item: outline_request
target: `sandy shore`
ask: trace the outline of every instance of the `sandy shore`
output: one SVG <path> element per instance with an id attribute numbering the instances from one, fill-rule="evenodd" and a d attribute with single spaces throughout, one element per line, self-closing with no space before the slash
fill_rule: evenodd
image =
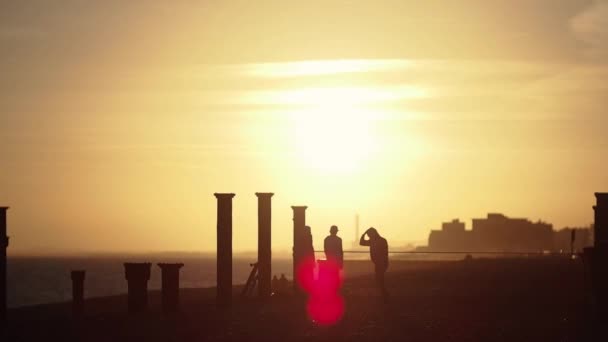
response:
<path id="1" fill-rule="evenodd" d="M 582 262 L 578 260 L 540 258 L 536 259 L 506 259 L 441 262 L 424 262 L 402 261 L 394 262 L 387 276 L 387 283 L 391 296 L 389 303 L 383 303 L 376 293 L 372 277 L 355 270 L 369 267 L 367 263 L 357 262 L 346 265 L 346 272 L 357 275 L 347 278 L 342 291 L 346 302 L 345 315 L 339 323 L 330 327 L 318 326 L 307 317 L 304 298 L 289 296 L 272 298 L 267 302 L 236 297 L 232 310 L 220 310 L 214 305 L 214 289 L 181 289 L 182 309 L 178 314 L 167 316 L 160 313 L 160 300 L 158 291 L 150 291 L 150 311 L 144 314 L 130 315 L 126 313 L 126 296 L 118 296 L 86 300 L 86 316 L 78 320 L 72 319 L 68 303 L 43 305 L 9 310 L 9 323 L 5 333 L 6 341 L 280 341 L 333 341 L 340 340 L 417 341 L 570 341 L 595 340 L 594 319 L 590 313 Z"/>

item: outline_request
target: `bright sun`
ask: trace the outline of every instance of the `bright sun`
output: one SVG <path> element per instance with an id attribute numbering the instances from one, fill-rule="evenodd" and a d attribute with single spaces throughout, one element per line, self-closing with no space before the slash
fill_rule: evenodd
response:
<path id="1" fill-rule="evenodd" d="M 275 92 L 263 92 L 254 95 L 256 103 L 270 103 L 291 108 L 289 112 L 293 126 L 294 147 L 296 152 L 294 156 L 305 168 L 317 170 L 323 174 L 332 173 L 343 175 L 359 172 L 366 163 L 370 162 L 381 150 L 389 146 L 383 146 L 374 129 L 380 118 L 391 115 L 386 111 L 386 105 L 407 99 L 427 97 L 426 90 L 419 87 L 404 84 L 388 86 L 371 82 L 356 82 L 341 86 L 311 86 L 311 76 L 331 76 L 334 81 L 325 83 L 341 84 L 339 74 L 364 74 L 369 71 L 377 71 L 410 68 L 412 63 L 393 61 L 339 61 L 306 61 L 289 63 L 280 67 L 264 65 L 259 65 L 251 70 L 255 75 L 272 79 L 283 78 L 306 80 L 307 86 L 283 89 Z"/>
<path id="2" fill-rule="evenodd" d="M 373 131 L 374 118 L 372 113 L 337 103 L 328 104 L 308 107 L 291 113 L 295 131 L 295 144 L 298 158 L 308 167 L 324 173 L 352 173 L 359 170 L 364 162 L 370 160 L 377 147 L 377 141 L 374 136 Z"/>

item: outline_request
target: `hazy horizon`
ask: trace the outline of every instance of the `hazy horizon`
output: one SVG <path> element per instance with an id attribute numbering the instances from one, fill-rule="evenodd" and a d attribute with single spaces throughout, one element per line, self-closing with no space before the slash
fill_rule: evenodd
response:
<path id="1" fill-rule="evenodd" d="M 257 192 L 275 192 L 272 202 L 273 249 L 289 251 L 292 243 L 292 205 L 308 205 L 307 222 L 312 228 L 317 249 L 333 223 L 338 225 L 346 248 L 354 240 L 354 216 L 359 213 L 361 230 L 374 225 L 389 241 L 390 247 L 427 240 L 429 231 L 456 217 L 471 225 L 471 220 L 492 212 L 550 222 L 555 228 L 588 226 L 593 220 L 594 192 L 608 191 L 608 144 L 606 103 L 608 67 L 608 0 L 463 1 L 362 1 L 355 4 L 334 0 L 296 3 L 273 0 L 252 3 L 244 1 L 209 2 L 121 1 L 86 2 L 63 0 L 0 3 L 0 206 L 8 206 L 9 255 L 37 251 L 69 252 L 214 251 L 216 242 L 216 192 L 234 192 L 234 251 L 255 251 L 257 244 Z"/>

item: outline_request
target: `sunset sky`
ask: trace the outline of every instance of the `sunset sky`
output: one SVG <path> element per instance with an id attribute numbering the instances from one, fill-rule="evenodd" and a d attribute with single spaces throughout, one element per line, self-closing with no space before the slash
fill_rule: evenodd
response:
<path id="1" fill-rule="evenodd" d="M 10 253 L 101 251 L 215 251 L 216 200 L 213 192 L 234 192 L 234 245 L 236 250 L 254 250 L 257 245 L 256 192 L 273 192 L 273 248 L 289 251 L 292 238 L 292 205 L 308 205 L 307 217 L 318 249 L 331 224 L 339 225 L 346 247 L 354 239 L 354 215 L 359 212 L 362 227 L 375 226 L 396 250 L 407 242 L 425 243 L 429 230 L 454 217 L 469 221 L 492 212 L 550 222 L 556 227 L 589 225 L 593 220 L 594 191 L 608 191 L 608 1 L 577 0 L 359 1 L 0 1 L 0 204 L 9 206 Z"/>

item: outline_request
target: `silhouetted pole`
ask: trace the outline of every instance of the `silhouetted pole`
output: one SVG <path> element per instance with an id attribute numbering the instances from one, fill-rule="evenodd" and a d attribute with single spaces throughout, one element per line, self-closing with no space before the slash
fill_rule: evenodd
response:
<path id="1" fill-rule="evenodd" d="M 72 310 L 74 316 L 81 316 L 84 312 L 84 290 L 85 270 L 75 270 L 71 272 L 72 288 Z"/>
<path id="2" fill-rule="evenodd" d="M 160 263 L 157 265 L 161 268 L 162 276 L 162 287 L 161 291 L 162 309 L 163 313 L 168 313 L 177 312 L 179 309 L 179 277 L 180 269 L 185 265 L 182 263 Z"/>
<path id="3" fill-rule="evenodd" d="M 9 207 L 0 207 L 0 277 L 0 326 L 3 326 L 6 320 L 7 302 L 7 291 L 6 293 L 7 285 L 7 276 L 6 272 L 7 260 L 7 250 L 9 243 L 9 238 L 7 235 L 7 226 L 6 213 Z"/>
<path id="4" fill-rule="evenodd" d="M 258 296 L 265 298 L 271 296 L 272 289 L 271 282 L 272 278 L 271 261 L 272 257 L 271 246 L 271 198 L 274 193 L 256 193 L 258 200 Z"/>
<path id="5" fill-rule="evenodd" d="M 570 246 L 571 248 L 571 256 L 573 257 L 575 252 L 575 248 L 576 234 L 576 229 L 572 229 L 571 232 Z"/>
<path id="6" fill-rule="evenodd" d="M 217 199 L 217 298 L 217 305 L 225 307 L 231 305 L 232 299 L 232 198 L 236 195 L 232 193 L 214 194 Z"/>
<path id="7" fill-rule="evenodd" d="M 151 263 L 124 263 L 125 271 L 125 277 L 128 283 L 128 311 L 131 313 L 135 313 L 145 311 L 148 306 L 148 293 L 147 284 L 150 277 Z"/>
<path id="8" fill-rule="evenodd" d="M 302 243 L 305 232 L 305 212 L 308 206 L 292 206 L 293 214 L 293 258 L 293 283 L 295 291 L 299 291 L 299 286 L 296 279 L 297 275 L 297 267 L 302 260 L 304 255 Z"/>

